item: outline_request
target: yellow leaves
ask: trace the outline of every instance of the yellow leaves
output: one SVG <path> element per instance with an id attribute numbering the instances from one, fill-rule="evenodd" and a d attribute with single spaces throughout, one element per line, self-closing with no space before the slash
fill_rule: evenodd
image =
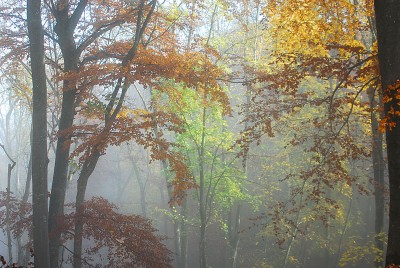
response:
<path id="1" fill-rule="evenodd" d="M 363 240 L 350 237 L 348 243 L 346 252 L 344 252 L 339 261 L 339 267 L 351 266 L 355 267 L 366 261 L 371 260 L 382 263 L 383 259 L 383 251 L 376 247 L 374 240 L 377 239 L 386 244 L 386 234 L 382 232 L 382 233 L 378 234 L 373 237 L 369 236 L 369 241 L 366 243 L 361 241 L 365 241 L 365 237 Z"/>
<path id="2" fill-rule="evenodd" d="M 360 21 L 356 13 L 356 6 L 347 0 L 331 1 L 314 0 L 308 1 L 289 0 L 283 2 L 275 0 L 269 2 L 264 11 L 270 21 L 270 25 L 268 38 L 272 37 L 276 50 L 288 52 L 301 53 L 305 55 L 324 56 L 328 55 L 329 50 L 325 45 L 334 43 L 351 44 L 354 40 L 354 36 L 361 26 Z"/>
<path id="3" fill-rule="evenodd" d="M 150 112 L 148 110 L 139 108 L 133 109 L 126 107 L 125 107 L 121 109 L 117 116 L 118 119 L 127 118 L 135 119 L 137 120 L 142 117 L 150 114 Z"/>

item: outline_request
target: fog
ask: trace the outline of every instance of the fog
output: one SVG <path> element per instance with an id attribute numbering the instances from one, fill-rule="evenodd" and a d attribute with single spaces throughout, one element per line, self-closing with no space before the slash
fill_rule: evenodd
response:
<path id="1" fill-rule="evenodd" d="M 44 5 L 41 10 L 44 33 L 44 63 L 47 103 L 44 116 L 47 150 L 47 193 L 35 192 L 36 175 L 32 161 L 42 156 L 32 153 L 37 142 L 31 129 L 39 122 L 33 122 L 33 74 L 30 65 L 34 60 L 26 49 L 29 43 L 25 22 L 26 9 L 13 1 L 0 4 L 4 13 L 0 14 L 1 35 L 0 72 L 0 255 L 4 257 L 3 267 L 13 264 L 38 268 L 33 262 L 44 256 L 59 267 L 156 267 L 196 268 L 383 267 L 387 243 L 389 196 L 385 132 L 392 122 L 382 114 L 384 101 L 377 74 L 375 30 L 369 23 L 371 5 L 347 1 L 320 3 L 297 1 L 175 1 L 111 1 L 67 1 L 70 5 Z M 37 226 L 33 225 L 34 201 L 38 195 L 48 208 L 41 212 L 50 249 L 34 245 Z M 67 28 L 73 25 L 73 14 L 80 14 L 74 29 Z M 64 10 L 70 24 L 62 24 Z"/>

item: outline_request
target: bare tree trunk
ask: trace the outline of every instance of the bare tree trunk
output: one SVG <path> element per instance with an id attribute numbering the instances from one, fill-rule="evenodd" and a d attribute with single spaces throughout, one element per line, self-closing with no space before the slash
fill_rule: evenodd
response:
<path id="1" fill-rule="evenodd" d="M 142 216 L 147 217 L 146 198 L 146 181 L 143 181 L 143 179 L 140 171 L 137 165 L 133 159 L 132 160 L 132 165 L 137 181 L 139 185 L 140 195 L 140 200 L 141 210 Z"/>
<path id="2" fill-rule="evenodd" d="M 293 222 L 297 225 L 293 227 L 295 228 L 294 229 L 290 239 L 289 242 L 285 255 L 284 261 L 282 267 L 282 268 L 286 268 L 292 246 L 297 234 L 298 230 L 298 226 L 300 223 L 301 210 L 303 205 L 303 194 L 306 182 L 306 180 L 304 180 L 302 185 L 301 192 L 302 193 L 300 198 L 299 205 L 295 221 Z"/>
<path id="3" fill-rule="evenodd" d="M 173 218 L 173 225 L 174 245 L 176 256 L 176 268 L 187 268 L 187 228 L 185 220 L 187 216 L 187 208 L 186 210 L 187 197 L 184 198 L 180 212 L 181 220 Z M 168 180 L 168 176 L 165 177 L 167 188 L 168 197 L 171 201 L 173 197 L 172 190 L 172 185 Z M 168 170 L 168 164 L 166 160 L 162 160 L 161 162 L 163 170 L 166 171 Z M 171 207 L 171 212 L 178 211 L 179 207 Z M 156 128 L 154 129 L 156 137 L 158 137 L 158 132 Z M 182 208 L 185 207 L 185 209 Z"/>
<path id="4" fill-rule="evenodd" d="M 81 172 L 78 179 L 78 183 L 76 199 L 75 203 L 76 207 L 75 229 L 74 240 L 74 245 L 73 258 L 74 268 L 82 268 L 82 250 L 83 230 L 84 224 L 83 220 L 81 216 L 84 208 L 83 205 L 85 199 L 85 195 L 87 187 L 88 180 L 90 176 L 93 172 L 95 168 L 100 157 L 100 153 L 95 152 L 92 157 L 84 162 Z"/>
<path id="5" fill-rule="evenodd" d="M 24 203 L 28 202 L 31 185 L 32 175 L 32 154 L 30 154 L 28 163 L 26 179 L 24 191 L 22 198 L 22 202 Z M 20 235 L 17 239 L 18 247 L 18 263 L 21 264 L 26 264 L 28 260 L 28 257 L 30 253 L 28 248 L 24 248 L 22 244 L 22 238 Z M 32 130 L 31 128 L 30 135 L 30 144 L 32 147 Z"/>
<path id="6" fill-rule="evenodd" d="M 49 261 L 48 218 L 48 199 L 47 176 L 47 167 L 48 163 L 47 152 L 47 96 L 46 79 L 44 59 L 44 36 L 41 19 L 41 0 L 27 0 L 27 20 L 31 63 L 33 92 L 32 103 L 33 108 L 32 115 L 32 148 L 31 152 L 32 156 L 32 191 L 33 195 L 32 199 L 33 203 L 33 241 L 35 253 L 35 267 L 46 268 L 50 267 Z"/>
<path id="7" fill-rule="evenodd" d="M 199 199 L 200 221 L 200 241 L 199 245 L 200 261 L 200 268 L 207 268 L 206 249 L 206 233 L 207 215 L 206 211 L 207 207 L 207 203 L 205 191 L 205 174 L 204 174 L 205 140 L 206 132 L 205 134 L 206 124 L 206 109 L 204 106 L 202 114 L 202 131 L 201 142 L 198 154 L 199 154 Z"/>
<path id="8" fill-rule="evenodd" d="M 239 242 L 240 213 L 241 209 L 241 205 L 240 201 L 237 201 L 237 205 L 232 207 L 228 216 L 228 252 L 229 252 L 227 265 L 226 267 L 232 268 L 236 268 L 237 266 L 237 254 Z"/>
<path id="9" fill-rule="evenodd" d="M 186 268 L 187 266 L 187 258 L 188 238 L 188 230 L 186 220 L 188 215 L 187 204 L 188 200 L 186 195 L 182 202 L 180 215 L 181 213 L 181 220 L 176 224 L 179 224 L 180 228 L 180 244 L 181 242 L 180 251 L 180 262 L 179 267 L 182 268 Z"/>
<path id="10" fill-rule="evenodd" d="M 373 169 L 374 173 L 373 177 L 374 185 L 375 209 L 375 244 L 378 249 L 382 252 L 384 251 L 384 244 L 382 240 L 379 235 L 383 232 L 384 220 L 384 171 L 385 165 L 383 157 L 383 137 L 382 133 L 378 130 L 380 117 L 378 112 L 374 110 L 376 103 L 375 98 L 376 90 L 372 88 L 368 90 L 370 103 L 371 115 L 370 113 L 371 119 L 372 147 L 372 151 Z M 382 261 L 375 262 L 375 267 L 382 267 L 383 264 Z M 379 252 L 378 255 L 376 259 L 380 259 L 382 257 Z M 380 98 L 379 99 L 378 103 L 381 103 Z"/>
<path id="11" fill-rule="evenodd" d="M 176 256 L 176 268 L 187 268 L 187 238 L 188 240 L 187 231 L 187 225 L 185 220 L 187 216 L 187 197 L 184 197 L 183 203 L 180 209 L 180 215 L 182 219 L 180 220 L 173 218 L 174 245 Z M 172 191 L 172 185 L 169 181 L 167 176 L 165 176 L 166 183 L 168 196 L 169 200 L 172 200 L 173 196 Z M 168 169 L 168 164 L 167 160 L 161 160 L 162 170 L 167 171 Z M 159 138 L 158 128 L 154 126 L 153 131 L 156 138 Z M 178 211 L 177 207 L 174 206 L 170 208 L 171 212 Z M 152 94 L 151 90 L 149 94 Z"/>
<path id="12" fill-rule="evenodd" d="M 55 161 L 49 209 L 49 225 L 50 263 L 52 268 L 59 267 L 59 249 L 61 245 L 61 234 L 58 227 L 58 219 L 64 215 L 64 205 L 68 176 L 68 172 L 70 148 L 70 142 L 71 137 L 63 135 L 58 137 L 55 157 Z M 55 31 L 58 37 L 59 43 L 64 61 L 63 72 L 77 71 L 78 67 L 78 60 L 79 54 L 77 50 L 73 35 L 76 25 L 72 21 L 69 14 L 69 6 L 66 0 L 62 0 L 57 6 L 57 10 L 54 11 L 56 22 Z M 75 110 L 74 106 L 77 89 L 74 83 L 64 79 L 63 84 L 63 92 L 61 112 L 59 123 L 59 132 L 69 129 L 72 126 L 75 114 Z M 87 1 L 81 0 L 82 5 L 79 11 L 75 10 L 74 14 L 78 16 L 79 12 L 82 12 L 86 5 Z"/>
<path id="13" fill-rule="evenodd" d="M 353 205 L 353 194 L 354 196 L 353 189 L 352 190 L 351 198 L 349 203 L 345 221 L 343 229 L 340 236 L 337 253 L 336 264 L 336 268 L 337 266 L 338 268 L 341 255 L 342 245 L 343 244 L 344 236 L 348 228 L 350 219 L 351 212 Z"/>
<path id="14" fill-rule="evenodd" d="M 12 238 L 10 224 L 10 204 L 11 184 L 11 174 L 12 170 L 15 165 L 15 161 L 13 164 L 8 164 L 7 186 L 7 190 L 6 213 L 6 227 L 7 243 L 9 258 L 9 262 L 13 263 L 12 246 Z"/>
<path id="15" fill-rule="evenodd" d="M 390 199 L 389 216 L 389 220 L 388 243 L 386 257 L 386 265 L 394 264 L 395 265 L 400 265 L 400 254 L 399 250 L 400 246 L 400 185 L 400 117 L 394 114 L 400 111 L 399 101 L 396 96 L 398 93 L 398 82 L 400 78 L 400 1 L 385 0 L 374 1 L 375 8 L 377 32 L 379 65 L 382 85 L 382 92 L 391 99 L 384 106 L 384 116 L 387 116 L 396 126 L 387 126 L 386 137 L 389 178 Z M 390 111 L 394 112 L 393 116 Z M 392 88 L 388 87 L 395 86 Z"/>

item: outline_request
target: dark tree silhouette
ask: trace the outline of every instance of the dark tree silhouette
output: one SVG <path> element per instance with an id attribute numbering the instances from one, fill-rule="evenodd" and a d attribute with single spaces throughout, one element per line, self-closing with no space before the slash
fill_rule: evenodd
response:
<path id="1" fill-rule="evenodd" d="M 380 70 L 382 87 L 384 95 L 384 112 L 387 132 L 386 136 L 389 178 L 390 197 L 389 220 L 388 243 L 386 258 L 386 265 L 400 265 L 400 188 L 400 118 L 398 114 L 400 111 L 399 98 L 400 60 L 400 1 L 384 0 L 375 1 L 376 24 L 377 28 L 378 50 L 379 66 Z"/>

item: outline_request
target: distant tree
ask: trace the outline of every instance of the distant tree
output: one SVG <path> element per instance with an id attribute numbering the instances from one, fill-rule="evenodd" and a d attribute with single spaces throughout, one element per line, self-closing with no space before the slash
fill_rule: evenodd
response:
<path id="1" fill-rule="evenodd" d="M 287 156 L 287 167 L 279 167 L 275 161 L 271 164 L 280 171 L 278 176 L 290 186 L 290 197 L 272 208 L 272 214 L 266 217 L 284 237 L 289 239 L 284 265 L 286 265 L 293 239 L 292 233 L 297 233 L 298 228 L 314 224 L 325 230 L 325 240 L 330 241 L 332 229 L 328 227 L 335 222 L 339 211 L 343 208 L 341 202 L 349 202 L 341 185 L 356 185 L 361 192 L 365 193 L 365 184 L 359 182 L 364 178 L 351 171 L 354 164 L 369 165 L 371 146 L 369 140 L 360 138 L 369 135 L 370 129 L 368 119 L 370 112 L 364 97 L 368 88 L 378 89 L 378 80 L 376 54 L 371 37 L 374 33 L 368 20 L 372 12 L 371 3 L 363 1 L 295 1 L 269 1 L 263 10 L 268 19 L 264 22 L 268 27 L 266 31 L 270 41 L 263 57 L 265 61 L 255 65 L 248 64 L 249 83 L 252 87 L 249 94 L 252 98 L 248 106 L 244 107 L 248 124 L 243 134 L 244 154 L 251 147 L 245 146 L 252 142 L 262 143 L 267 135 L 272 140 L 288 141 L 277 149 Z M 324 225 L 314 221 L 297 221 L 300 212 L 322 221 Z M 332 246 L 325 247 L 326 266 L 333 260 L 329 257 Z M 376 209 L 383 213 L 383 198 L 381 194 L 380 206 Z M 293 226 L 285 230 L 288 226 L 282 223 L 283 221 Z M 338 193 L 342 199 L 334 198 Z M 377 187 L 383 188 L 383 183 Z M 310 205 L 313 209 L 308 211 Z"/>

